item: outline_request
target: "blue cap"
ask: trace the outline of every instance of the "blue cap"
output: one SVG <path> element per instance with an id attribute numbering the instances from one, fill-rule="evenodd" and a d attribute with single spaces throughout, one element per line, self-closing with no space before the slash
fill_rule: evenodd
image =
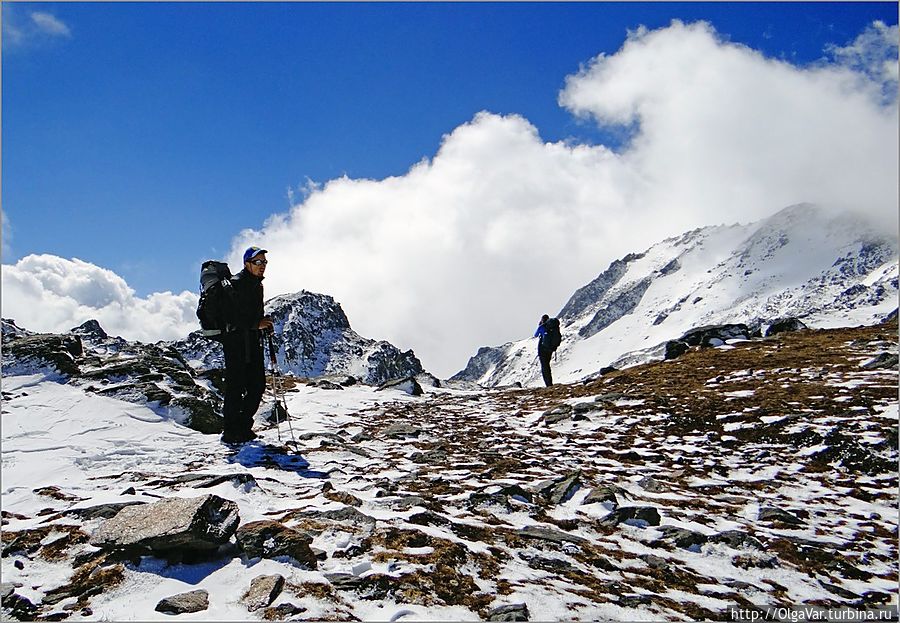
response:
<path id="1" fill-rule="evenodd" d="M 267 253 L 267 250 L 254 246 L 250 246 L 245 252 L 243 256 L 243 260 L 245 263 L 251 260 L 258 255 L 262 253 Z"/>

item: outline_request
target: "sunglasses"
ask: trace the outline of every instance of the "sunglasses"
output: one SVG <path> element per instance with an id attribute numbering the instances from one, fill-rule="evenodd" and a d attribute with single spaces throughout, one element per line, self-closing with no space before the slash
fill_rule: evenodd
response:
<path id="1" fill-rule="evenodd" d="M 268 261 L 260 259 L 255 259 L 257 260 L 252 260 L 249 262 L 253 265 L 258 266 L 263 266 L 267 265 Z"/>

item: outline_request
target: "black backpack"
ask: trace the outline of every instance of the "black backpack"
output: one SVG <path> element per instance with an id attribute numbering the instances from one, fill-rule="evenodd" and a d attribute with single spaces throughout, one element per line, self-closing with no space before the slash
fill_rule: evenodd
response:
<path id="1" fill-rule="evenodd" d="M 560 329 L 560 321 L 556 318 L 551 318 L 544 322 L 544 326 L 546 333 L 541 339 L 542 345 L 547 349 L 554 352 L 560 345 L 562 339 Z"/>
<path id="2" fill-rule="evenodd" d="M 200 277 L 201 287 L 201 292 L 197 310 L 197 316 L 200 321 L 202 336 L 221 342 L 222 336 L 229 326 L 229 321 L 233 300 L 233 288 L 230 280 L 232 276 L 230 269 L 226 263 L 210 260 L 202 264 Z"/>

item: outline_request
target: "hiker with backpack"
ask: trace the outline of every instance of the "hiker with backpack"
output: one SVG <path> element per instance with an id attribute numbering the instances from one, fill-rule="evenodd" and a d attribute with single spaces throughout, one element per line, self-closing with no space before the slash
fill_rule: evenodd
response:
<path id="1" fill-rule="evenodd" d="M 559 320 L 544 314 L 541 318 L 534 336 L 539 338 L 538 345 L 538 357 L 540 361 L 542 376 L 547 388 L 553 384 L 550 363 L 550 359 L 561 343 L 561 336 Z"/>
<path id="2" fill-rule="evenodd" d="M 223 410 L 224 428 L 221 440 L 225 443 L 242 443 L 257 438 L 252 429 L 253 417 L 259 407 L 266 385 L 262 340 L 263 332 L 274 330 L 272 320 L 264 315 L 262 283 L 267 264 L 266 250 L 252 245 L 243 254 L 244 268 L 232 278 L 226 264 L 219 262 L 205 262 L 201 274 L 202 293 L 198 313 L 205 335 L 222 342 L 224 352 L 226 385 Z"/>

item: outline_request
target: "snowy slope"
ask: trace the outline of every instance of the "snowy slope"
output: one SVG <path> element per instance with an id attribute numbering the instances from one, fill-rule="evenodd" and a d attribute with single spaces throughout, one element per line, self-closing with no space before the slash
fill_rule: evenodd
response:
<path id="1" fill-rule="evenodd" d="M 875 323 L 897 307 L 897 238 L 876 231 L 851 217 L 830 215 L 812 205 L 804 204 L 784 209 L 766 220 L 748 225 L 707 227 L 662 241 L 646 251 L 616 261 L 594 281 L 577 291 L 559 313 L 564 339 L 553 365 L 555 381 L 572 382 L 596 374 L 602 367 L 627 365 L 661 357 L 663 344 L 698 326 L 736 322 L 758 326 L 782 317 L 799 317 L 810 327 L 852 326 Z M 490 387 L 518 383 L 534 386 L 541 383 L 536 363 L 536 340 L 528 339 L 494 348 L 483 348 L 456 377 Z"/>
<path id="2" fill-rule="evenodd" d="M 283 454 L 266 461 L 266 444 L 277 444 L 279 432 L 257 421 L 260 439 L 233 450 L 148 406 L 102 396 L 53 375 L 31 373 L 3 378 L 3 604 L 18 603 L 20 620 L 27 604 L 45 620 L 121 621 L 344 620 L 389 621 L 489 620 L 507 613 L 533 620 L 724 620 L 729 606 L 756 608 L 788 604 L 869 608 L 897 602 L 896 330 L 893 324 L 818 334 L 809 332 L 692 353 L 687 358 L 617 373 L 596 382 L 536 390 L 432 391 L 422 399 L 359 385 L 335 392 L 297 382 L 286 396 L 300 452 L 309 464 L 294 467 Z M 106 520 L 91 513 L 98 505 L 144 503 L 214 494 L 236 504 L 242 525 L 266 519 L 301 532 L 320 556 L 313 566 L 284 556 L 253 557 L 233 546 L 194 562 L 149 554 L 106 555 L 87 541 Z M 208 594 L 208 606 L 199 612 L 171 615 L 156 611 L 159 600 L 197 589 Z M 254 579 L 276 575 L 285 585 L 256 610 L 245 595 Z M 894 363 L 871 368 L 869 362 L 891 353 Z"/>

